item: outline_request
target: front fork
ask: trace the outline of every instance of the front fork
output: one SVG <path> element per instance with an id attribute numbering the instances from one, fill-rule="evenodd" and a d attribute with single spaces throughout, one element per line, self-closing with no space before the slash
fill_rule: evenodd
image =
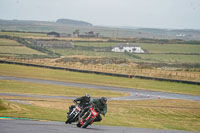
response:
<path id="1" fill-rule="evenodd" d="M 84 114 L 81 119 L 81 118 L 80 123 L 82 126 L 86 120 L 87 121 L 90 117 L 91 116 L 91 113 L 90 112 L 88 116 L 87 115 L 88 113 Z M 87 118 L 85 119 L 85 117 Z M 87 117 L 86 116 L 87 116 Z"/>

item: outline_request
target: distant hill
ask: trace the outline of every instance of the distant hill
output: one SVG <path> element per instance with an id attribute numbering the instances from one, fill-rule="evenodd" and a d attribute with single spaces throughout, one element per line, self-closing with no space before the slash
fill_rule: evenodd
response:
<path id="1" fill-rule="evenodd" d="M 71 25 L 76 26 L 92 26 L 92 24 L 84 21 L 80 21 L 68 19 L 58 19 L 56 22 L 56 23 L 63 24 Z"/>
<path id="2" fill-rule="evenodd" d="M 97 32 L 104 37 L 121 38 L 138 38 L 159 39 L 172 39 L 191 40 L 200 40 L 200 30 L 188 29 L 165 29 L 147 28 L 127 27 L 126 26 L 122 27 L 97 26 L 93 25 L 92 24 L 87 22 L 74 20 L 66 19 L 59 19 L 55 22 L 56 21 L 47 21 L 27 20 L 6 20 L 0 19 L 0 31 L 3 30 L 17 31 L 34 32 L 49 32 L 53 31 L 61 33 L 72 34 L 77 29 L 79 29 L 80 33 L 83 34 L 90 31 Z"/>
<path id="3" fill-rule="evenodd" d="M 55 22 L 51 21 L 45 21 L 29 20 L 6 20 L 0 19 L 0 25 L 57 25 L 62 24 L 72 26 L 93 26 L 92 24 L 87 22 L 74 20 L 66 19 L 59 19 Z"/>

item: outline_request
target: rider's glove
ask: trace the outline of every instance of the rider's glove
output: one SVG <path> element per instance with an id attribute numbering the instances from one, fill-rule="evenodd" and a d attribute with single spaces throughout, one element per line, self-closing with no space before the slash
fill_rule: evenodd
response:
<path id="1" fill-rule="evenodd" d="M 77 104 L 77 101 L 76 100 L 72 101 L 76 104 Z"/>

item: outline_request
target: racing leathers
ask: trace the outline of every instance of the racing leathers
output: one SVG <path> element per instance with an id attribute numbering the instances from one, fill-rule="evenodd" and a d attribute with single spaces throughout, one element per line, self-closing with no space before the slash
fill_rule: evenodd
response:
<path id="1" fill-rule="evenodd" d="M 96 118 L 94 121 L 97 122 L 97 121 L 101 121 L 102 119 L 101 115 L 100 114 L 104 115 L 104 117 L 107 112 L 107 104 L 106 103 L 102 103 L 101 101 L 101 97 L 100 99 L 94 99 L 91 101 L 91 105 L 92 104 L 97 108 L 98 108 L 100 112 L 98 113 L 100 113 Z"/>
<path id="2" fill-rule="evenodd" d="M 80 106 L 82 108 L 84 108 L 88 106 L 90 102 L 90 96 L 86 94 L 86 95 L 75 99 L 74 102 Z M 69 113 L 72 111 L 75 106 L 76 105 L 71 105 L 69 108 Z M 78 102 L 79 102 L 79 103 L 78 104 Z"/>

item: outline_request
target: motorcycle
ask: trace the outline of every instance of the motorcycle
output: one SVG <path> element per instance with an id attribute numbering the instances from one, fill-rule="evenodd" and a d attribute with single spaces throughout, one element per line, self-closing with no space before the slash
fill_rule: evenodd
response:
<path id="1" fill-rule="evenodd" d="M 78 127 L 86 128 L 87 126 L 92 124 L 97 116 L 98 116 L 100 111 L 99 110 L 99 109 L 93 106 L 91 106 L 88 111 L 81 116 L 78 121 L 77 126 Z"/>
<path id="2" fill-rule="evenodd" d="M 67 121 L 64 123 L 69 124 L 67 123 L 71 124 L 71 122 L 75 122 L 78 121 L 80 113 L 81 113 L 82 109 L 79 105 L 75 104 L 77 105 L 73 108 L 71 112 L 69 112 L 69 114 L 67 116 Z"/>

